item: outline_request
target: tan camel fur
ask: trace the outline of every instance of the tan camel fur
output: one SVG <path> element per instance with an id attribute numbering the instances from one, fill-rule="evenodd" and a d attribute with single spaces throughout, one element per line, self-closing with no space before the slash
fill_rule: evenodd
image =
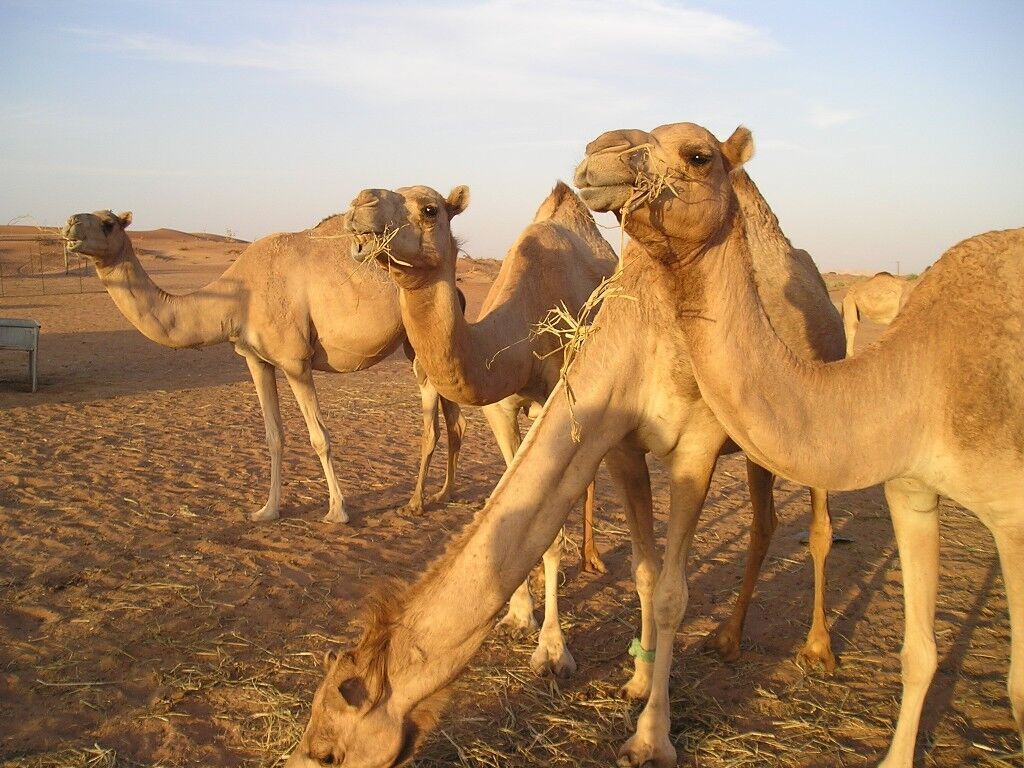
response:
<path id="1" fill-rule="evenodd" d="M 907 302 L 914 284 L 883 271 L 876 274 L 867 280 L 852 286 L 843 298 L 841 309 L 846 337 L 846 356 L 851 357 L 854 353 L 854 340 L 861 317 L 885 326 L 891 323 Z"/>
<path id="2" fill-rule="evenodd" d="M 644 651 L 623 694 L 649 698 L 634 734 L 620 750 L 621 765 L 675 766 L 677 754 L 669 736 L 669 676 L 674 638 L 686 604 L 685 561 L 717 457 L 727 445 L 726 432 L 702 398 L 692 370 L 686 341 L 678 332 L 672 275 L 643 249 L 632 243 L 626 250 L 619 280 L 625 297 L 606 299 L 593 322 L 595 328 L 568 373 L 582 436 L 579 444 L 570 437 L 572 418 L 562 384 L 558 384 L 489 501 L 466 530 L 412 587 L 390 591 L 370 605 L 363 638 L 353 652 L 327 657 L 325 677 L 314 698 L 309 724 L 287 768 L 312 767 L 316 760 L 333 760 L 354 768 L 389 767 L 409 755 L 436 718 L 446 689 L 485 637 L 497 612 L 557 533 L 571 507 L 606 453 L 609 469 L 626 487 L 626 513 L 633 536 L 634 570 L 641 607 L 641 645 Z M 804 356 L 842 358 L 841 324 L 819 274 L 805 253 L 791 248 L 754 185 L 744 176 L 743 196 L 759 290 L 775 328 Z M 645 449 L 654 453 L 667 465 L 671 486 L 671 509 L 663 559 L 654 546 Z M 827 552 L 831 534 L 824 492 L 819 492 L 821 511 L 812 517 L 812 551 Z M 756 509 L 771 510 L 772 475 L 749 463 L 751 473 L 763 472 L 765 480 L 750 483 Z M 814 618 L 824 632 L 823 609 L 817 605 Z M 775 519 L 763 512 L 754 519 Z"/>
<path id="3" fill-rule="evenodd" d="M 363 190 L 353 201 L 345 221 L 357 240 L 355 257 L 375 256 L 389 271 L 398 286 L 404 324 L 426 375 L 444 396 L 463 405 L 481 406 L 508 466 L 522 441 L 518 413 L 541 408 L 558 380 L 562 359 L 553 335 L 530 333 L 552 307 L 563 306 L 575 316 L 603 279 L 612 276 L 619 260 L 599 231 L 589 210 L 564 183 L 559 182 L 507 253 L 475 323 L 467 322 L 456 301 L 456 262 L 459 245 L 451 230 L 451 220 L 469 205 L 469 188 L 458 186 L 446 198 L 429 187 L 417 186 L 394 190 Z M 545 616 L 531 664 L 536 672 L 569 675 L 576 669 L 559 626 L 557 603 L 558 569 L 562 554 L 559 536 L 545 556 Z M 527 578 L 513 597 L 501 627 L 514 631 L 532 631 L 537 627 Z M 603 571 L 592 537 L 593 483 L 585 501 L 584 566 Z M 396 233 L 384 252 L 371 247 L 385 233 Z"/>
<path id="4" fill-rule="evenodd" d="M 628 212 L 625 228 L 659 267 L 671 292 L 676 325 L 687 346 L 699 388 L 710 409 L 749 456 L 780 475 L 805 483 L 836 489 L 857 489 L 884 482 L 902 566 L 905 607 L 902 699 L 892 744 L 881 765 L 887 768 L 911 767 L 923 701 L 937 665 L 934 623 L 939 563 L 938 496 L 947 496 L 973 511 L 994 536 L 1007 592 L 1012 637 L 1008 692 L 1018 730 L 1024 730 L 1024 357 L 1024 228 L 971 237 L 947 251 L 915 288 L 907 304 L 879 342 L 852 359 L 828 365 L 810 363 L 791 353 L 759 288 L 758 270 L 745 233 L 748 217 L 739 213 L 736 195 L 747 177 L 741 168 L 754 151 L 749 131 L 741 127 L 723 144 L 698 125 L 665 125 L 644 136 L 620 130 L 592 142 L 581 175 L 584 199 L 595 209 L 620 209 L 632 198 L 635 179 L 664 177 L 672 187 Z"/>
<path id="5" fill-rule="evenodd" d="M 333 464 L 330 440 L 318 402 L 311 371 L 346 372 L 365 369 L 389 357 L 406 340 L 394 286 L 377 269 L 357 267 L 347 256 L 351 239 L 340 229 L 340 217 L 330 217 L 310 231 L 267 236 L 250 245 L 219 279 L 188 295 L 170 295 L 154 284 L 139 262 L 125 230 L 132 215 L 102 211 L 71 216 L 63 232 L 69 250 L 92 256 L 99 276 L 118 308 L 139 331 L 155 342 L 173 348 L 196 348 L 229 341 L 247 362 L 264 416 L 271 461 L 271 487 L 268 502 L 251 516 L 254 521 L 275 520 L 279 515 L 283 437 L 275 370 L 282 370 L 295 396 L 327 479 L 331 501 L 325 521 L 346 522 L 348 518 Z M 438 437 L 438 406 L 444 411 L 448 435 L 448 465 L 443 489 L 426 503 L 445 500 L 450 494 L 465 425 L 459 406 L 442 398 L 418 370 L 424 424 L 419 475 L 409 507 L 422 510 L 425 477 Z"/>

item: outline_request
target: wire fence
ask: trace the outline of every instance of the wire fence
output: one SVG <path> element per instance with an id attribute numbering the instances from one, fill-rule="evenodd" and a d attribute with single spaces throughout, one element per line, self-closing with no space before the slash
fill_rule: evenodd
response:
<path id="1" fill-rule="evenodd" d="M 67 251 L 64 240 L 58 233 L 0 234 L 0 297 L 12 297 L 100 292 L 104 290 L 89 259 L 81 255 Z"/>

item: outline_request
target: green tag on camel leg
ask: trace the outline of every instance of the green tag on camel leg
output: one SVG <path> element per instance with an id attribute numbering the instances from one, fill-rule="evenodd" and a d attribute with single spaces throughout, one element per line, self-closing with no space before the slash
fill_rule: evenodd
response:
<path id="1" fill-rule="evenodd" d="M 642 661 L 649 663 L 654 663 L 656 650 L 648 650 L 644 649 L 639 638 L 633 638 L 628 650 L 629 655 Z"/>

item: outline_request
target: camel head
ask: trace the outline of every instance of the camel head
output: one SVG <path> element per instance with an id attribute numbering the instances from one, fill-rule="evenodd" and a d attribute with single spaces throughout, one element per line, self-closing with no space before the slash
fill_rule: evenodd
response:
<path id="1" fill-rule="evenodd" d="M 125 231 L 132 219 L 132 214 L 128 212 L 117 214 L 108 210 L 71 215 L 62 231 L 68 251 L 84 254 L 93 258 L 97 266 L 109 265 L 119 259 L 122 251 L 128 243 L 128 237 Z"/>
<path id="2" fill-rule="evenodd" d="M 739 170 L 753 154 L 752 134 L 741 126 L 723 143 L 705 129 L 689 122 L 659 126 L 652 131 L 621 130 L 604 133 L 587 146 L 585 158 L 576 170 L 575 182 L 585 203 L 596 212 L 614 211 L 619 217 L 627 233 L 659 258 L 690 252 L 713 240 L 729 221 L 736 204 L 730 181 L 730 174 Z"/>
<path id="3" fill-rule="evenodd" d="M 396 619 L 395 615 L 401 604 L 396 598 L 397 588 L 389 595 L 381 591 L 368 597 L 368 614 L 364 615 L 366 630 L 357 647 L 351 652 L 328 652 L 324 658 L 324 677 L 314 696 L 309 721 L 300 741 L 286 763 L 285 768 L 318 768 L 325 765 L 342 765 L 346 768 L 393 768 L 409 761 L 421 741 L 435 726 L 447 697 L 446 691 L 427 693 L 412 691 L 418 675 L 412 670 L 391 670 L 388 665 Z M 405 671 L 409 672 L 413 682 L 403 681 Z"/>
<path id="4" fill-rule="evenodd" d="M 469 189 L 465 186 L 455 187 L 446 198 L 426 185 L 395 189 L 369 189 L 361 191 L 353 200 L 344 220 L 345 227 L 354 236 L 353 257 L 361 261 L 373 258 L 385 265 L 398 282 L 423 280 L 445 266 L 454 270 L 458 246 L 451 230 L 451 220 L 469 205 Z"/>

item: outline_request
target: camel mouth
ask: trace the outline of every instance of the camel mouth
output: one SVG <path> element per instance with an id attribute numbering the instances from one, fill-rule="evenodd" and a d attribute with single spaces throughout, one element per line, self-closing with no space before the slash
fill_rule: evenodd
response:
<path id="1" fill-rule="evenodd" d="M 86 241 L 79 239 L 74 239 L 69 237 L 65 237 L 65 249 L 70 252 L 78 253 Z"/>
<path id="2" fill-rule="evenodd" d="M 618 183 L 600 184 L 589 183 L 585 185 L 581 185 L 579 189 L 580 197 L 590 209 L 599 212 L 619 211 L 624 207 L 633 195 L 634 191 L 632 184 L 622 182 Z"/>

